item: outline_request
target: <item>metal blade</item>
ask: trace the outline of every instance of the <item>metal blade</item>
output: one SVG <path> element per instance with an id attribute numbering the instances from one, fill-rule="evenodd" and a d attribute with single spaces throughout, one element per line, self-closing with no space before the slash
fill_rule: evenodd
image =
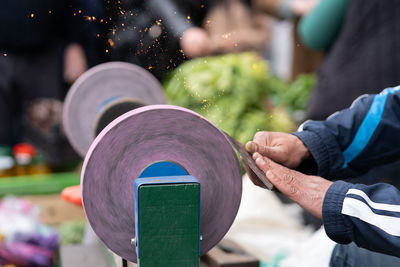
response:
<path id="1" fill-rule="evenodd" d="M 253 171 L 256 176 L 267 188 L 267 189 L 272 190 L 274 189 L 274 185 L 268 180 L 265 174 L 256 164 L 250 153 L 248 153 L 244 146 L 234 138 L 225 132 L 224 133 L 232 145 L 239 154 L 243 163 L 247 165 Z"/>

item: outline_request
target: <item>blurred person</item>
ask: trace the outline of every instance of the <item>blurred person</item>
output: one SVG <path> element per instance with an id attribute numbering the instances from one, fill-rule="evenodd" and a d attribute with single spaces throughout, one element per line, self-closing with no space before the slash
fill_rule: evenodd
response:
<path id="1" fill-rule="evenodd" d="M 249 1 L 233 0 L 220 0 L 213 5 L 208 11 L 202 24 L 209 37 L 209 47 L 211 54 L 230 53 L 235 52 L 252 51 L 263 52 L 268 41 L 269 40 L 270 24 L 268 17 L 261 12 L 257 11 Z"/>
<path id="2" fill-rule="evenodd" d="M 271 16 L 280 20 L 284 20 L 293 21 L 294 25 L 292 34 L 293 42 L 292 47 L 293 51 L 290 75 L 291 80 L 295 79 L 299 74 L 306 73 L 314 73 L 318 68 L 322 59 L 323 53 L 318 51 L 314 51 L 301 43 L 298 33 L 296 29 L 301 17 L 311 12 L 320 0 L 253 0 L 254 8 L 260 12 L 263 12 Z"/>
<path id="3" fill-rule="evenodd" d="M 87 62 L 84 49 L 84 45 L 87 40 L 87 35 L 83 30 L 82 4 L 77 0 L 54 1 L 50 0 L 24 0 L 20 1 L 4 0 L 0 11 L 0 58 L 0 143 L 11 146 L 22 140 L 21 119 L 31 103 L 34 99 L 43 98 L 61 99 L 63 95 L 62 88 L 62 80 L 70 84 L 79 77 L 87 68 Z"/>
<path id="4" fill-rule="evenodd" d="M 198 54 L 208 54 L 207 48 L 208 36 L 199 28 L 191 25 L 198 25 L 205 14 L 207 6 L 206 1 L 182 1 L 178 5 L 177 1 L 171 0 L 152 0 L 148 1 L 132 0 L 125 0 L 123 1 L 110 1 L 107 5 L 107 10 L 111 17 L 107 21 L 110 31 L 110 36 L 108 40 L 109 47 L 106 51 L 110 53 L 110 58 L 113 60 L 127 61 L 141 66 L 149 70 L 159 79 L 161 79 L 165 71 L 173 68 L 182 62 L 185 57 L 180 47 L 181 42 L 184 47 L 189 49 L 187 52 L 188 56 L 195 56 Z M 197 10 L 192 14 L 186 11 L 189 10 Z M 192 47 L 192 42 L 196 44 Z"/>
<path id="5" fill-rule="evenodd" d="M 174 68 L 188 58 L 211 55 L 217 53 L 241 51 L 245 49 L 259 49 L 266 42 L 268 33 L 266 29 L 267 21 L 262 22 L 260 16 L 253 22 L 252 12 L 247 1 L 233 0 L 216 1 L 206 0 L 198 1 L 166 0 L 132 1 L 124 1 L 119 5 L 113 2 L 109 6 L 109 12 L 116 15 L 111 19 L 116 21 L 109 40 L 110 48 L 114 59 L 130 61 L 146 68 L 161 80 L 166 71 Z M 232 16 L 239 19 L 235 22 L 231 22 Z M 245 38 L 244 35 L 245 31 L 249 34 Z M 217 20 L 224 24 L 216 23 Z"/>
<path id="6" fill-rule="evenodd" d="M 325 56 L 319 69 L 317 83 L 313 91 L 308 110 L 308 119 L 319 120 L 326 119 L 331 113 L 349 106 L 359 95 L 378 93 L 379 88 L 384 88 L 396 85 L 400 79 L 400 56 L 397 50 L 400 44 L 398 25 L 400 25 L 400 2 L 395 0 L 380 1 L 376 0 L 322 0 L 312 11 L 302 18 L 298 28 L 299 34 L 304 45 L 311 49 L 324 52 Z"/>

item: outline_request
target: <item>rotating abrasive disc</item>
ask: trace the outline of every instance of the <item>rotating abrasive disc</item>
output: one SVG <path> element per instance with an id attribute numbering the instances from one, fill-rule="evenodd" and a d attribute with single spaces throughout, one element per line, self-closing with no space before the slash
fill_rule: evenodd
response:
<path id="1" fill-rule="evenodd" d="M 63 126 L 69 141 L 75 150 L 83 157 L 84 157 L 95 136 L 96 116 L 101 112 L 102 108 L 111 102 L 120 98 L 128 98 L 136 100 L 143 105 L 158 104 L 162 104 L 166 103 L 162 88 L 159 82 L 149 72 L 138 66 L 129 63 L 117 62 L 112 62 L 99 65 L 92 68 L 83 74 L 72 86 L 67 95 L 64 106 L 63 115 Z"/>
<path id="2" fill-rule="evenodd" d="M 84 208 L 88 219 L 95 232 L 104 243 L 114 252 L 127 260 L 136 262 L 137 258 L 135 248 L 131 243 L 131 238 L 135 237 L 134 181 L 146 167 L 155 162 L 162 161 L 171 161 L 179 164 L 191 175 L 197 178 L 201 185 L 201 226 L 200 231 L 202 238 L 200 245 L 201 254 L 205 253 L 219 242 L 227 232 L 233 222 L 240 204 L 242 185 L 240 165 L 233 149 L 225 135 L 210 122 L 198 114 L 183 108 L 166 105 L 154 105 L 139 108 L 122 115 L 112 122 L 98 135 L 89 149 L 84 162 L 81 179 L 82 196 Z"/>

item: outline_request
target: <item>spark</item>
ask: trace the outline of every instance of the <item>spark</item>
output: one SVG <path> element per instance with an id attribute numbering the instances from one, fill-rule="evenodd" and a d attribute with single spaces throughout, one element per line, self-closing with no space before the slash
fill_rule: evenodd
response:
<path id="1" fill-rule="evenodd" d="M 35 13 L 31 13 L 30 16 L 32 18 L 34 18 L 35 15 L 33 14 Z"/>
<path id="2" fill-rule="evenodd" d="M 187 19 L 190 20 L 192 18 L 189 16 L 187 16 Z"/>
<path id="3" fill-rule="evenodd" d="M 7 57 L 7 53 L 4 53 L 3 56 L 6 57 Z"/>
<path id="4" fill-rule="evenodd" d="M 108 53 L 109 51 L 110 50 L 106 49 L 105 52 Z"/>
<path id="5" fill-rule="evenodd" d="M 49 14 L 52 14 L 52 10 L 49 10 Z"/>

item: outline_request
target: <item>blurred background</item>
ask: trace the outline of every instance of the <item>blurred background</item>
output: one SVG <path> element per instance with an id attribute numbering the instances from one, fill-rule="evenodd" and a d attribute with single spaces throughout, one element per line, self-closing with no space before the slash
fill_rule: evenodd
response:
<path id="1" fill-rule="evenodd" d="M 0 196 L 4 197 L 0 202 L 0 266 L 61 266 L 60 247 L 69 244 L 81 244 L 85 236 L 85 219 L 81 208 L 60 199 L 59 194 L 65 187 L 78 184 L 82 159 L 71 148 L 62 130 L 62 112 L 64 98 L 72 84 L 88 69 L 104 62 L 123 61 L 138 65 L 152 73 L 162 84 L 169 104 L 183 106 L 199 113 L 243 143 L 251 140 L 256 132 L 261 130 L 291 132 L 307 119 L 322 120 L 334 112 L 349 106 L 358 96 L 368 93 L 378 93 L 384 88 L 397 85 L 400 79 L 399 26 L 400 2 L 392 0 L 191 0 L 3 0 L 0 14 L 0 122 Z M 321 223 L 299 210 L 294 210 L 289 201 L 278 195 L 277 210 L 286 214 L 283 220 L 294 220 L 286 226 L 291 231 L 298 229 L 296 240 L 282 244 L 282 249 L 256 256 L 267 264 L 281 259 Z M 391 168 L 379 169 L 365 176 L 363 181 L 375 182 L 377 175 L 394 184 L 398 164 Z M 91 253 L 101 253 L 95 248 Z"/>

